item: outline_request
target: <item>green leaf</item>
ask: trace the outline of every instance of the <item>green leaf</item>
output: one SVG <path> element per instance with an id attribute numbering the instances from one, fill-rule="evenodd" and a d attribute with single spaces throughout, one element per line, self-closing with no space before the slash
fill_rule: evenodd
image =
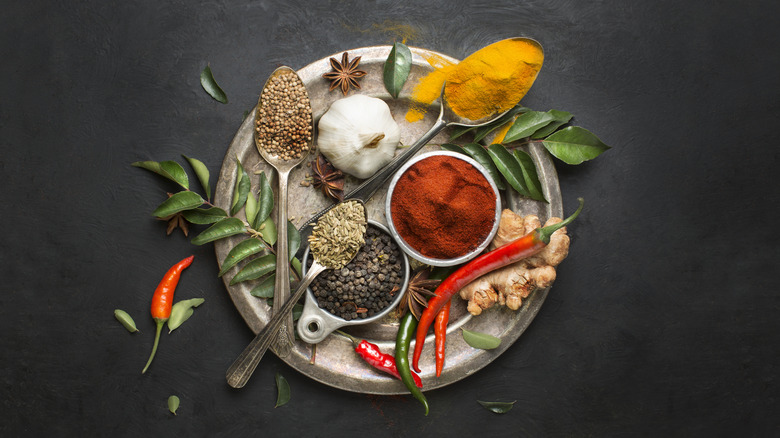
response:
<path id="1" fill-rule="evenodd" d="M 303 278 L 301 261 L 297 258 L 293 258 L 291 261 L 291 265 L 299 277 Z"/>
<path id="2" fill-rule="evenodd" d="M 389 55 L 384 65 L 383 76 L 384 84 L 386 89 L 393 98 L 397 98 L 407 79 L 410 72 L 412 61 L 412 55 L 410 49 L 402 43 L 396 42 L 391 50 Z"/>
<path id="3" fill-rule="evenodd" d="M 468 155 L 462 147 L 456 144 L 449 143 L 445 143 L 440 146 L 442 150 L 459 153 L 461 154 Z"/>
<path id="4" fill-rule="evenodd" d="M 130 333 L 139 332 L 133 319 L 126 311 L 119 309 L 115 309 L 114 314 L 115 317 Z"/>
<path id="5" fill-rule="evenodd" d="M 293 308 L 292 312 L 293 320 L 296 321 L 299 319 L 302 314 L 304 305 L 300 303 L 296 303 Z"/>
<path id="6" fill-rule="evenodd" d="M 547 126 L 550 122 L 554 121 L 554 116 L 549 113 L 534 111 L 529 111 L 517 116 L 514 122 L 507 132 L 502 142 L 505 144 L 513 142 L 522 138 L 528 137 L 541 128 Z"/>
<path id="7" fill-rule="evenodd" d="M 176 303 L 172 306 L 171 313 L 167 323 L 169 334 L 174 330 L 182 325 L 185 321 L 191 317 L 194 312 L 194 308 L 202 304 L 205 300 L 202 298 L 195 298 L 193 299 L 183 300 Z"/>
<path id="8" fill-rule="evenodd" d="M 498 170 L 513 189 L 522 195 L 527 197 L 531 197 L 529 192 L 525 185 L 522 169 L 517 161 L 512 154 L 508 152 L 506 148 L 500 144 L 493 144 L 487 148 L 487 151 Z"/>
<path id="9" fill-rule="evenodd" d="M 224 91 L 220 87 L 217 83 L 213 76 L 212 72 L 208 64 L 201 73 L 200 76 L 200 81 L 203 88 L 211 97 L 220 102 L 224 104 L 228 104 L 228 99 Z"/>
<path id="10" fill-rule="evenodd" d="M 610 148 L 597 137 L 586 129 L 575 126 L 570 126 L 555 133 L 543 140 L 543 144 L 548 151 L 554 156 L 567 164 L 576 165 L 588 160 L 594 159 Z"/>
<path id="11" fill-rule="evenodd" d="M 521 149 L 514 149 L 514 155 L 521 167 L 526 187 L 530 194 L 532 199 L 544 202 L 548 202 L 544 196 L 542 186 L 538 176 L 534 161 L 530 155 Z"/>
<path id="12" fill-rule="evenodd" d="M 554 121 L 546 126 L 541 128 L 532 134 L 531 137 L 533 139 L 537 139 L 546 137 L 554 132 L 559 128 L 570 121 L 573 116 L 571 113 L 566 112 L 552 109 L 547 112 L 554 117 Z"/>
<path id="13" fill-rule="evenodd" d="M 259 278 L 275 270 L 276 266 L 276 256 L 273 254 L 268 254 L 251 261 L 244 266 L 231 280 L 229 284 L 232 285 L 245 281 L 254 280 Z"/>
<path id="14" fill-rule="evenodd" d="M 453 128 L 452 133 L 448 141 L 452 141 L 462 136 L 471 131 L 477 129 L 473 127 L 461 126 L 455 126 L 457 127 Z"/>
<path id="15" fill-rule="evenodd" d="M 281 374 L 277 372 L 275 378 L 277 389 L 277 399 L 275 407 L 280 407 L 289 402 L 291 396 L 290 389 L 289 385 L 287 381 Z"/>
<path id="16" fill-rule="evenodd" d="M 193 209 L 203 204 L 204 200 L 197 193 L 190 191 L 183 191 L 172 195 L 155 209 L 152 214 L 157 217 L 162 218 L 187 210 Z"/>
<path id="17" fill-rule="evenodd" d="M 231 215 L 235 215 L 245 204 L 251 187 L 251 182 L 239 159 L 237 159 L 237 164 L 236 179 L 232 202 Z"/>
<path id="18" fill-rule="evenodd" d="M 176 395 L 172 395 L 168 398 L 167 403 L 169 411 L 175 415 L 179 407 L 180 403 L 180 399 Z"/>
<path id="19" fill-rule="evenodd" d="M 220 277 L 223 275 L 234 266 L 241 261 L 252 255 L 262 252 L 266 247 L 258 238 L 249 238 L 244 240 L 231 249 L 230 251 L 223 261 L 221 269 L 218 275 Z"/>
<path id="20" fill-rule="evenodd" d="M 254 223 L 256 218 L 257 214 L 258 207 L 257 200 L 254 196 L 250 191 L 247 195 L 245 207 L 245 212 L 247 223 L 252 224 Z"/>
<path id="21" fill-rule="evenodd" d="M 131 163 L 132 166 L 142 168 L 153 172 L 175 182 L 184 188 L 189 190 L 189 184 L 187 175 L 183 168 L 177 163 L 173 161 L 165 161 L 161 162 L 151 161 L 140 161 Z"/>
<path id="22" fill-rule="evenodd" d="M 492 132 L 510 122 L 518 113 L 531 111 L 530 109 L 520 105 L 517 105 L 511 109 L 497 120 L 477 129 L 474 136 L 474 141 L 475 143 L 480 141 Z"/>
<path id="23" fill-rule="evenodd" d="M 271 274 L 254 287 L 250 292 L 251 295 L 260 298 L 273 298 L 274 294 L 275 286 L 275 274 Z"/>
<path id="24" fill-rule="evenodd" d="M 269 217 L 255 229 L 262 234 L 262 238 L 270 245 L 273 245 L 277 242 L 278 234 L 276 226 L 272 219 Z"/>
<path id="25" fill-rule="evenodd" d="M 301 241 L 301 236 L 299 231 L 292 222 L 288 220 L 287 231 L 288 245 L 289 259 L 291 262 L 300 247 Z"/>
<path id="26" fill-rule="evenodd" d="M 480 401 L 478 400 L 477 402 L 484 407 L 492 412 L 499 414 L 503 414 L 511 410 L 516 401 L 510 402 L 494 402 Z"/>
<path id="27" fill-rule="evenodd" d="M 472 143 L 463 146 L 463 151 L 485 168 L 491 176 L 496 185 L 499 190 L 503 190 L 506 188 L 500 173 L 494 163 L 489 153 L 482 145 L 476 143 Z"/>
<path id="28" fill-rule="evenodd" d="M 272 189 L 265 172 L 261 172 L 259 178 L 258 207 L 258 211 L 253 228 L 257 229 L 260 225 L 269 218 L 274 206 L 274 198 Z"/>
<path id="29" fill-rule="evenodd" d="M 206 198 L 209 199 L 211 198 L 211 189 L 209 184 L 209 180 L 210 176 L 208 169 L 203 162 L 197 159 L 188 157 L 184 155 L 183 156 L 189 163 L 196 175 L 201 185 L 206 192 Z"/>
<path id="30" fill-rule="evenodd" d="M 200 225 L 216 223 L 222 219 L 227 217 L 227 212 L 217 207 L 211 207 L 206 209 L 202 209 L 198 208 L 184 211 L 182 213 L 185 219 L 191 223 Z"/>
<path id="31" fill-rule="evenodd" d="M 462 335 L 467 344 L 475 348 L 486 350 L 495 349 L 500 345 L 501 339 L 488 334 L 470 331 L 462 328 Z"/>
<path id="32" fill-rule="evenodd" d="M 221 220 L 202 232 L 200 235 L 192 239 L 191 243 L 195 245 L 200 245 L 234 235 L 246 232 L 246 228 L 243 222 L 237 218 L 229 217 Z"/>

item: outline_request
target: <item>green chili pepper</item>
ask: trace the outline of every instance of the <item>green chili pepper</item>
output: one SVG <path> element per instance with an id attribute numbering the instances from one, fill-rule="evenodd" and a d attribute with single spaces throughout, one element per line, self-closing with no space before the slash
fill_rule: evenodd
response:
<path id="1" fill-rule="evenodd" d="M 425 414 L 427 417 L 429 410 L 429 406 L 427 400 L 420 389 L 416 384 L 412 374 L 408 355 L 409 355 L 410 344 L 415 332 L 417 325 L 417 321 L 410 311 L 407 314 L 401 319 L 397 335 L 396 342 L 395 356 L 396 366 L 402 381 L 409 390 L 415 399 L 421 402 L 425 409 Z"/>

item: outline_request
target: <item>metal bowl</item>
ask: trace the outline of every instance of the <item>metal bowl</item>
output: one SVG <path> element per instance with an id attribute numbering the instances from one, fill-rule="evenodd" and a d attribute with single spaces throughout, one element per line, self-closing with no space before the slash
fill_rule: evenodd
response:
<path id="1" fill-rule="evenodd" d="M 410 274 L 410 267 L 408 259 L 404 251 L 400 251 L 402 267 L 402 281 L 401 286 L 394 299 L 387 307 L 380 312 L 370 317 L 348 321 L 333 314 L 326 309 L 320 308 L 311 288 L 307 288 L 305 303 L 302 313 L 297 323 L 297 333 L 303 341 L 312 344 L 319 343 L 335 330 L 342 327 L 368 324 L 382 319 L 399 304 L 408 286 Z M 384 233 L 392 236 L 389 230 L 379 222 L 369 219 L 368 224 Z M 308 246 L 303 255 L 302 264 L 305 276 L 310 249 Z"/>
<path id="2" fill-rule="evenodd" d="M 468 261 L 480 254 L 491 242 L 498 229 L 501 212 L 501 198 L 498 189 L 487 170 L 475 160 L 463 154 L 447 151 L 436 151 L 422 154 L 412 159 L 399 169 L 390 182 L 385 204 L 386 216 L 391 234 L 398 244 L 408 255 L 421 262 L 433 266 L 454 266 Z M 467 162 L 476 168 L 485 178 L 490 185 L 495 195 L 495 214 L 492 228 L 486 237 L 475 249 L 458 257 L 447 259 L 432 258 L 424 255 L 407 243 L 400 235 L 395 227 L 391 211 L 391 205 L 395 186 L 402 175 L 414 164 L 427 158 L 438 155 L 446 155 Z"/>

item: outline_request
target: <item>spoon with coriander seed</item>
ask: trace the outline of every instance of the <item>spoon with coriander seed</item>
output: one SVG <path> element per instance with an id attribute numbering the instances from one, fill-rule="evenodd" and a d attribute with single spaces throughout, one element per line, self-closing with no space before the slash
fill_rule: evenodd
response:
<path id="1" fill-rule="evenodd" d="M 228 384 L 234 388 L 241 388 L 247 383 L 266 351 L 278 335 L 279 329 L 291 314 L 294 306 L 307 289 L 310 283 L 321 273 L 327 269 L 342 269 L 355 257 L 364 243 L 367 226 L 367 215 L 364 203 L 358 200 L 348 200 L 338 204 L 319 219 L 315 225 L 309 238 L 309 249 L 313 259 L 313 263 L 291 297 L 280 307 L 267 324 L 250 343 L 227 370 L 226 377 Z"/>
<path id="2" fill-rule="evenodd" d="M 304 161 L 311 148 L 313 128 L 311 104 L 305 87 L 301 79 L 290 67 L 283 66 L 276 69 L 266 81 L 257 105 L 254 136 L 255 144 L 261 156 L 277 171 L 279 184 L 276 223 L 278 235 L 276 254 L 276 267 L 273 314 L 279 314 L 284 304 L 289 301 L 290 289 L 289 252 L 287 236 L 288 218 L 288 183 L 290 171 Z M 274 352 L 282 359 L 290 354 L 293 341 L 293 319 L 290 313 L 286 321 L 279 326 L 278 335 L 273 344 Z"/>

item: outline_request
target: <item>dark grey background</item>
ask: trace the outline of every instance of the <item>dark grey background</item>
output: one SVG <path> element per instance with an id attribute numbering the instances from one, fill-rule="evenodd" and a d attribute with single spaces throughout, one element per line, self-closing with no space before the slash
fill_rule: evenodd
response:
<path id="1" fill-rule="evenodd" d="M 14 436 L 398 436 L 778 436 L 778 293 L 777 286 L 779 189 L 774 172 L 778 165 L 778 6 L 772 1 L 490 1 L 333 1 L 48 1 L 4 2 L 0 22 L 0 186 L 3 194 L 0 313 L 0 436 Z M 546 48 L 545 66 L 524 104 L 540 110 L 563 109 L 613 148 L 596 160 L 576 167 L 557 164 L 566 207 L 582 195 L 588 200 L 586 211 L 570 229 L 574 243 L 552 292 L 530 329 L 498 360 L 464 381 L 427 393 L 433 410 L 427 418 L 410 396 L 366 396 L 339 391 L 307 379 L 270 354 L 245 390 L 230 390 L 223 372 L 252 337 L 221 284 L 212 245 L 195 247 L 178 232 L 165 238 L 165 225 L 149 216 L 170 185 L 128 164 L 138 160 L 181 160 L 181 153 L 203 160 L 215 179 L 228 145 L 270 71 L 282 63 L 296 68 L 338 51 L 400 40 L 461 58 L 490 42 L 516 35 L 536 38 Z M 182 329 L 164 337 L 150 374 L 139 374 L 151 347 L 153 323 L 147 316 L 149 296 L 167 267 L 192 252 L 197 259 L 181 280 L 177 298 L 206 297 L 206 302 Z M 208 63 L 231 102 L 219 104 L 202 91 L 198 74 Z M 274 410 L 276 372 L 285 375 L 292 389 L 291 403 Z M 509 414 L 495 415 L 477 405 L 476 400 L 518 400 Z M 134 315 L 142 333 L 129 335 L 113 318 L 115 307 Z M 166 400 L 173 393 L 183 400 L 177 418 L 167 412 Z"/>

